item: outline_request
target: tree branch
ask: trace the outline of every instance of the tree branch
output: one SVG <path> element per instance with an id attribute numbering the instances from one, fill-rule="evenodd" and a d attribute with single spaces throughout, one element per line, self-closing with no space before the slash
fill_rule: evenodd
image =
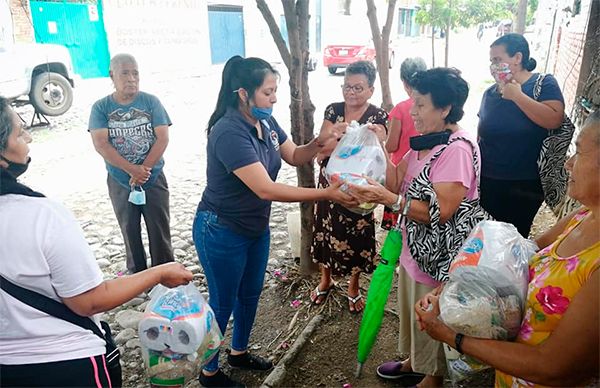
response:
<path id="1" fill-rule="evenodd" d="M 389 0 L 386 21 L 383 28 L 383 33 L 379 29 L 379 25 L 377 15 L 377 11 L 373 0 L 367 0 L 367 13 L 376 52 L 376 63 L 382 90 L 382 107 L 389 112 L 393 106 L 389 84 L 389 38 L 393 22 L 396 0 Z"/>
<path id="2" fill-rule="evenodd" d="M 285 65 L 289 71 L 291 64 L 291 55 L 287 47 L 277 23 L 274 18 L 268 6 L 264 0 L 256 0 L 257 7 L 261 13 L 269 28 L 270 32 L 279 51 L 281 57 Z"/>

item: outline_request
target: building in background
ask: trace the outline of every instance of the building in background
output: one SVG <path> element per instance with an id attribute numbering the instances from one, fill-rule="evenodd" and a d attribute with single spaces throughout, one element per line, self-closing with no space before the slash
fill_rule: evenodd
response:
<path id="1" fill-rule="evenodd" d="M 398 37 L 415 37 L 420 35 L 420 27 L 416 20 L 416 14 L 419 9 L 418 1 L 414 0 L 399 0 L 397 3 L 398 10 L 397 19 L 397 33 Z"/>
<path id="2" fill-rule="evenodd" d="M 596 78 L 600 69 L 592 69 L 594 62 L 598 62 L 600 39 L 600 2 L 596 0 L 540 0 L 536 14 L 534 28 L 530 37 L 533 55 L 539 61 L 536 71 L 551 73 L 557 78 L 565 99 L 565 112 L 571 116 L 576 115 L 585 116 L 585 112 L 591 109 L 598 109 L 599 99 L 593 99 L 593 93 L 599 94 L 600 80 L 596 86 L 596 92 L 585 91 L 590 75 L 596 73 Z M 582 109 L 582 98 L 596 106 Z"/>
<path id="3" fill-rule="evenodd" d="M 267 25 L 254 2 L 239 0 L 214 1 L 210 0 L 43 0 L 36 1 L 15 0 L 0 0 L 0 5 L 10 11 L 0 13 L 0 39 L 18 42 L 57 43 L 68 48 L 73 59 L 75 72 L 83 78 L 107 77 L 110 56 L 126 51 L 134 55 L 145 72 L 172 74 L 205 74 L 212 66 L 221 64 L 234 55 L 261 57 L 275 63 L 282 61 Z M 311 49 L 320 50 L 320 0 L 311 2 L 311 41 Z M 277 0 L 267 0 L 276 21 L 280 19 L 282 32 L 286 32 L 281 2 Z"/>

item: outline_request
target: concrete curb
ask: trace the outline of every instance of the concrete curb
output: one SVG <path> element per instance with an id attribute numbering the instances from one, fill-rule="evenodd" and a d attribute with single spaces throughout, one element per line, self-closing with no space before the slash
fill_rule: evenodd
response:
<path id="1" fill-rule="evenodd" d="M 309 339 L 314 331 L 319 325 L 324 317 L 320 314 L 316 314 L 310 321 L 295 341 L 291 348 L 286 353 L 271 372 L 262 383 L 261 388 L 270 388 L 278 386 L 283 380 L 285 376 L 287 364 L 293 362 L 296 357 L 305 344 Z"/>

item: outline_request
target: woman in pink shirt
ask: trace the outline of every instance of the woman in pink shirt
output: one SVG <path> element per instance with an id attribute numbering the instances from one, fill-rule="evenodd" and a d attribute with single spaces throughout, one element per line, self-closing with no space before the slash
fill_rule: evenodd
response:
<path id="1" fill-rule="evenodd" d="M 423 59 L 419 57 L 405 59 L 402 63 L 400 70 L 400 75 L 403 86 L 408 98 L 395 106 L 389 114 L 390 122 L 390 128 L 385 147 L 393 164 L 397 166 L 409 149 L 409 138 L 420 134 L 415 130 L 413 120 L 410 114 L 410 110 L 413 106 L 412 91 L 412 86 L 410 82 L 411 76 L 417 72 L 426 70 L 426 65 Z M 385 206 L 382 222 L 382 228 L 389 230 L 395 223 L 397 219 L 397 213 L 393 212 L 391 208 Z"/>
<path id="2" fill-rule="evenodd" d="M 352 186 L 352 193 L 359 202 L 382 203 L 397 211 L 401 209 L 410 221 L 430 225 L 432 218 L 429 202 L 406 198 L 408 187 L 427 165 L 430 169 L 429 178 L 435 192 L 439 209 L 439 223 L 444 224 L 454 216 L 463 201 L 478 199 L 478 168 L 479 150 L 475 138 L 457 124 L 464 114 L 463 107 L 468 95 L 469 86 L 456 69 L 436 68 L 415 73 L 411 78 L 413 105 L 410 112 L 416 130 L 420 135 L 410 141 L 411 148 L 396 167 L 388 163 L 388 168 L 385 187 L 372 180 L 371 186 Z M 405 223 L 403 223 L 403 250 L 400 257 L 398 292 L 400 327 L 399 352 L 410 354 L 410 358 L 403 362 L 392 361 L 380 365 L 376 371 L 381 378 L 397 380 L 403 386 L 417 384 L 429 387 L 442 387 L 446 366 L 442 344 L 417 330 L 413 305 L 422 297 L 440 284 L 436 279 L 441 274 L 425 272 L 423 264 L 412 257 L 408 244 Z M 431 158 L 443 148 L 443 152 L 436 159 Z"/>

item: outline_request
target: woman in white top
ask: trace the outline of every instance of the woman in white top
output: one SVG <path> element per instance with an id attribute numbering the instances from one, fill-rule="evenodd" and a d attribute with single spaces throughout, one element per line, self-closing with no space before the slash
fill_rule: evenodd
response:
<path id="1" fill-rule="evenodd" d="M 64 206 L 17 182 L 18 176 L 25 172 L 30 160 L 28 156 L 31 138 L 17 115 L 10 108 L 7 100 L 0 96 L 0 274 L 10 282 L 61 302 L 79 315 L 90 317 L 98 324 L 96 314 L 113 309 L 159 283 L 169 287 L 187 284 L 193 275 L 177 262 L 161 265 L 133 275 L 105 281 L 91 250 L 76 219 Z M 4 291 L 0 291 L 0 387 L 120 387 L 120 381 L 110 381 L 106 365 L 104 341 L 90 331 L 40 311 L 14 298 Z"/>

